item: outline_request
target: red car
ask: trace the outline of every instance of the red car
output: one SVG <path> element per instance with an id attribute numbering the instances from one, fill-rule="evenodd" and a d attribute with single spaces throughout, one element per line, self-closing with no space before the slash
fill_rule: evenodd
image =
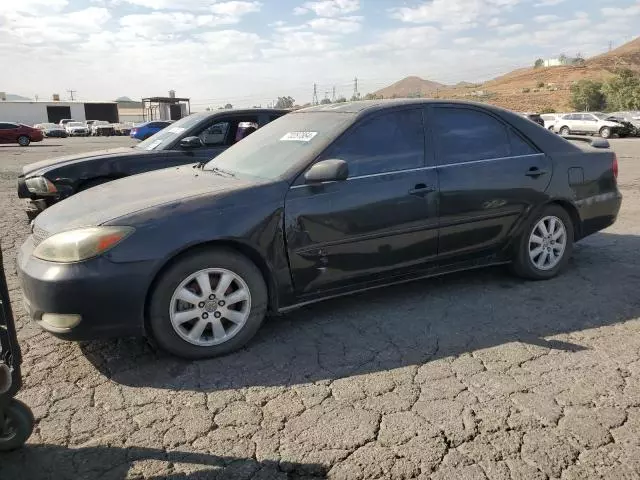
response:
<path id="1" fill-rule="evenodd" d="M 44 136 L 41 130 L 26 125 L 6 122 L 0 122 L 0 144 L 6 144 L 17 143 L 21 146 L 27 146 L 32 142 L 39 142 L 43 140 Z"/>

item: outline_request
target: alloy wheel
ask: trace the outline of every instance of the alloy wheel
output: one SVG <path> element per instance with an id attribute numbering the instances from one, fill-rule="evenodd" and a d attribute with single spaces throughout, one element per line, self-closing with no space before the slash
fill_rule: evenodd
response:
<path id="1" fill-rule="evenodd" d="M 221 268 L 209 268 L 194 273 L 187 277 L 175 290 L 171 298 L 170 311 L 171 324 L 180 337 L 191 344 L 204 347 L 222 344 L 234 337 L 244 326 L 250 314 L 251 308 L 251 293 L 245 281 L 237 274 L 229 270 Z"/>
<path id="2" fill-rule="evenodd" d="M 567 235 L 565 226 L 561 219 L 555 216 L 545 216 L 536 223 L 529 237 L 528 248 L 529 257 L 533 265 L 540 270 L 550 270 L 557 266 L 561 260 L 564 254 L 567 242 Z"/>

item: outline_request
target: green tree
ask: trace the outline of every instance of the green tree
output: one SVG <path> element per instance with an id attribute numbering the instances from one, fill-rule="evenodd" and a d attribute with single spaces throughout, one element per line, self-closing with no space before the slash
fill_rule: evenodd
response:
<path id="1" fill-rule="evenodd" d="M 534 68 L 539 68 L 544 66 L 544 60 L 542 58 L 538 58 L 535 62 L 534 64 Z"/>
<path id="2" fill-rule="evenodd" d="M 539 112 L 542 114 L 552 114 L 556 113 L 556 110 L 553 108 L 549 107 L 545 107 Z"/>
<path id="3" fill-rule="evenodd" d="M 589 111 L 600 110 L 604 108 L 605 98 L 602 92 L 602 83 L 590 80 L 581 80 L 572 85 L 570 90 L 571 94 L 570 102 L 573 109 L 580 111 Z"/>
<path id="4" fill-rule="evenodd" d="M 347 102 L 347 99 L 344 97 L 340 97 L 336 99 L 335 103 L 343 103 Z"/>
<path id="5" fill-rule="evenodd" d="M 320 105 L 321 104 L 323 105 L 330 104 L 332 103 L 330 99 L 328 98 L 324 98 L 320 101 Z"/>
<path id="6" fill-rule="evenodd" d="M 635 110 L 640 109 L 640 76 L 629 69 L 622 69 L 617 71 L 615 76 L 610 79 L 604 84 L 602 88 L 606 101 L 607 107 L 612 110 Z"/>
<path id="7" fill-rule="evenodd" d="M 291 108 L 293 107 L 295 103 L 295 99 L 290 96 L 286 96 L 282 97 L 278 97 L 278 99 L 275 105 L 275 108 L 282 109 L 286 109 Z"/>
<path id="8" fill-rule="evenodd" d="M 233 105 L 229 103 L 227 103 L 224 107 L 224 109 L 233 109 Z"/>

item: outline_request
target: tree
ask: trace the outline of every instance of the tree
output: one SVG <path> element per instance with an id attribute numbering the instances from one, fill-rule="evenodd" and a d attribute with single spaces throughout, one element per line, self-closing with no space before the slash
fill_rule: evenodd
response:
<path id="1" fill-rule="evenodd" d="M 564 54 L 561 54 L 558 59 L 562 65 L 566 65 L 568 61 L 568 57 Z"/>
<path id="2" fill-rule="evenodd" d="M 553 108 L 549 107 L 545 107 L 540 110 L 540 114 L 552 114 L 556 113 L 556 110 Z"/>
<path id="3" fill-rule="evenodd" d="M 280 109 L 285 109 L 292 108 L 295 103 L 295 99 L 294 99 L 290 96 L 287 96 L 283 97 L 278 97 L 278 99 L 275 105 L 275 108 Z"/>
<path id="4" fill-rule="evenodd" d="M 602 87 L 602 91 L 606 99 L 607 107 L 612 110 L 635 110 L 640 109 L 640 76 L 628 69 L 622 69 L 617 71 L 615 76 L 608 80 Z"/>
<path id="5" fill-rule="evenodd" d="M 539 68 L 544 66 L 544 60 L 542 58 L 538 58 L 535 62 L 534 64 L 534 68 Z"/>
<path id="6" fill-rule="evenodd" d="M 233 109 L 233 105 L 229 103 L 227 103 L 224 107 L 224 109 Z"/>
<path id="7" fill-rule="evenodd" d="M 323 105 L 330 104 L 332 103 L 330 99 L 328 98 L 324 98 L 320 101 L 320 105 L 321 104 Z"/>
<path id="8" fill-rule="evenodd" d="M 340 97 L 336 99 L 335 103 L 343 103 L 347 102 L 347 99 L 344 97 Z"/>
<path id="9" fill-rule="evenodd" d="M 538 88 L 544 88 L 545 84 L 545 83 L 541 81 L 536 84 L 537 89 Z"/>
<path id="10" fill-rule="evenodd" d="M 572 108 L 578 111 L 588 111 L 601 110 L 605 104 L 605 98 L 602 92 L 602 83 L 590 80 L 581 80 L 571 86 L 571 97 L 570 101 Z"/>
<path id="11" fill-rule="evenodd" d="M 361 100 L 360 94 L 358 92 L 357 94 L 352 96 L 350 100 L 351 101 L 357 101 Z"/>

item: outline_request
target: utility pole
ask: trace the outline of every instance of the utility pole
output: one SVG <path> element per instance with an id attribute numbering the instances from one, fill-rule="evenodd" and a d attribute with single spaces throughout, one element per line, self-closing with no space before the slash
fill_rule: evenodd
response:
<path id="1" fill-rule="evenodd" d="M 37 94 L 35 95 L 34 96 L 35 100 L 37 103 L 39 96 Z"/>
<path id="2" fill-rule="evenodd" d="M 611 41 L 609 41 L 608 45 L 608 49 L 609 53 L 611 51 L 613 46 L 613 42 Z"/>
<path id="3" fill-rule="evenodd" d="M 353 98 L 355 99 L 359 98 L 358 85 L 358 79 L 356 76 L 354 79 L 354 87 Z"/>
<path id="4" fill-rule="evenodd" d="M 78 92 L 75 90 L 67 90 L 67 91 L 70 95 L 70 100 L 73 101 L 74 101 L 74 94 Z"/>
<path id="5" fill-rule="evenodd" d="M 337 87 L 333 86 L 332 93 L 332 102 L 335 103 L 336 99 L 336 88 Z"/>
<path id="6" fill-rule="evenodd" d="M 315 82 L 313 85 L 313 93 L 312 104 L 314 105 L 318 105 L 319 103 L 317 92 L 317 85 Z"/>

